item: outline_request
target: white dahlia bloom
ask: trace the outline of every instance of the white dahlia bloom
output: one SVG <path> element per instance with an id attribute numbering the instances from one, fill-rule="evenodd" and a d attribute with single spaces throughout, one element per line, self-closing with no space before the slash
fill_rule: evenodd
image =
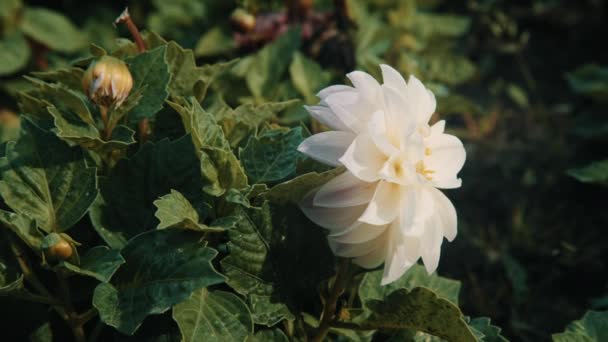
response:
<path id="1" fill-rule="evenodd" d="M 457 218 L 455 208 L 447 197 L 439 190 L 460 187 L 462 182 L 457 176 L 465 161 L 466 153 L 462 143 L 457 137 L 444 133 L 445 120 L 429 126 L 428 122 L 436 107 L 435 96 L 413 75 L 406 81 L 395 69 L 381 64 L 383 85 L 366 73 L 357 70 L 347 75 L 354 86 L 336 85 L 324 89 L 318 95 L 321 100 L 319 105 L 306 108 L 313 117 L 333 130 L 310 136 L 297 149 L 312 158 L 328 165 L 347 167 L 345 172 L 309 194 L 301 204 L 302 210 L 312 221 L 329 230 L 328 241 L 336 256 L 353 258 L 353 262 L 365 268 L 374 268 L 384 263 L 383 285 L 400 278 L 420 257 L 429 273 L 434 272 L 438 265 L 443 237 L 452 242 L 457 233 Z"/>

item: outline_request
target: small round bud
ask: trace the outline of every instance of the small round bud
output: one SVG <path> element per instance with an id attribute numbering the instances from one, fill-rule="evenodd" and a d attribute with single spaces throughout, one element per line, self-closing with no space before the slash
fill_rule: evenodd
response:
<path id="1" fill-rule="evenodd" d="M 86 94 L 93 102 L 101 106 L 109 107 L 112 106 L 119 107 L 129 95 L 133 85 L 133 80 L 130 72 L 127 66 L 122 60 L 109 56 L 102 56 L 98 61 L 93 61 L 85 73 L 83 79 L 83 87 Z"/>
<path id="2" fill-rule="evenodd" d="M 20 125 L 20 119 L 18 115 L 11 111 L 10 110 L 0 109 L 0 126 L 4 126 L 10 128 L 18 128 Z"/>
<path id="3" fill-rule="evenodd" d="M 237 8 L 232 14 L 230 19 L 234 26 L 235 26 L 240 30 L 244 32 L 250 32 L 254 30 L 256 23 L 256 17 L 245 10 L 241 8 Z"/>
<path id="4" fill-rule="evenodd" d="M 71 257 L 73 253 L 73 249 L 71 245 L 66 241 L 63 240 L 58 243 L 50 247 L 47 251 L 47 257 L 52 258 L 60 260 L 65 260 Z"/>

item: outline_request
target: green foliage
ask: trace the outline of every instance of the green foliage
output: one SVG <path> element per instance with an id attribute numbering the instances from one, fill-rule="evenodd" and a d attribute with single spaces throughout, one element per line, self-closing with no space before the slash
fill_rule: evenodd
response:
<path id="1" fill-rule="evenodd" d="M 153 117 L 159 111 L 163 108 L 163 104 L 168 95 L 168 87 L 170 76 L 168 66 L 165 60 L 166 46 L 160 46 L 154 49 L 138 55 L 128 60 L 130 71 L 134 80 L 133 93 L 141 93 L 142 99 L 129 111 L 130 118 L 136 120 Z"/>
<path id="2" fill-rule="evenodd" d="M 471 329 L 475 334 L 478 340 L 485 342 L 509 342 L 505 337 L 501 335 L 501 328 L 491 324 L 491 320 L 486 317 L 471 319 L 468 323 Z"/>
<path id="3" fill-rule="evenodd" d="M 571 88 L 576 92 L 585 95 L 591 96 L 601 100 L 608 98 L 608 68 L 593 64 L 587 64 L 578 68 L 572 72 L 567 74 L 567 79 Z"/>
<path id="4" fill-rule="evenodd" d="M 70 271 L 80 275 L 92 277 L 102 282 L 109 282 L 112 276 L 125 261 L 118 250 L 109 249 L 107 246 L 97 246 L 92 248 L 82 257 L 81 257 L 79 265 L 75 265 L 68 262 L 62 262 L 62 266 Z"/>
<path id="5" fill-rule="evenodd" d="M 608 160 L 603 160 L 594 162 L 582 168 L 568 170 L 568 174 L 573 177 L 582 182 L 587 183 L 608 184 Z"/>
<path id="6" fill-rule="evenodd" d="M 27 7 L 24 12 L 21 24 L 21 28 L 25 34 L 37 41 L 49 47 L 54 50 L 65 52 L 73 52 L 86 46 L 86 40 L 74 25 L 66 17 L 59 13 L 43 8 Z"/>
<path id="7" fill-rule="evenodd" d="M 581 320 L 575 321 L 570 324 L 563 333 L 555 334 L 552 336 L 554 342 L 572 342 L 576 341 L 593 342 L 597 342 L 605 340 L 608 338 L 608 312 L 588 311 Z"/>
<path id="8" fill-rule="evenodd" d="M 173 229 L 146 232 L 132 239 L 121 251 L 126 262 L 111 279 L 111 283 L 102 283 L 96 287 L 92 302 L 104 323 L 113 327 L 126 334 L 133 334 L 148 315 L 162 313 L 189 297 L 194 290 L 223 282 L 224 278 L 212 267 L 211 262 L 218 253 L 199 241 L 201 237 L 195 232 Z"/>
<path id="9" fill-rule="evenodd" d="M 27 45 L 27 42 L 24 36 L 21 32 L 14 32 L 14 33 L 0 40 L 0 60 L 4 61 L 0 65 L 0 76 L 1 76 L 13 73 L 25 67 L 30 57 L 30 51 Z"/>
<path id="10" fill-rule="evenodd" d="M 232 293 L 223 291 L 209 291 L 206 289 L 201 289 L 193 294 L 189 299 L 173 307 L 173 317 L 179 326 L 182 337 L 182 341 L 198 341 L 202 340 L 211 341 L 244 341 L 253 331 L 253 324 L 249 310 L 246 305 L 239 297 Z"/>

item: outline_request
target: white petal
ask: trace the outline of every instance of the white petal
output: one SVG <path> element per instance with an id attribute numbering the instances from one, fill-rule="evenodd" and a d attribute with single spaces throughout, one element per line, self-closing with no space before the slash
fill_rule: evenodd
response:
<path id="1" fill-rule="evenodd" d="M 323 106 L 305 106 L 305 108 L 309 113 L 312 117 L 324 125 L 334 130 L 343 131 L 351 131 L 337 116 L 329 107 Z"/>
<path id="2" fill-rule="evenodd" d="M 321 100 L 323 100 L 330 95 L 337 93 L 342 92 L 354 91 L 354 88 L 349 86 L 343 85 L 332 85 L 321 90 L 317 95 Z"/>
<path id="3" fill-rule="evenodd" d="M 299 151 L 314 159 L 327 165 L 336 166 L 340 165 L 339 160 L 344 154 L 353 141 L 355 135 L 349 132 L 335 131 L 329 131 L 316 134 L 305 139 L 298 147 L 298 151 Z"/>
<path id="4" fill-rule="evenodd" d="M 368 129 L 370 136 L 378 149 L 386 156 L 389 157 L 399 152 L 398 148 L 399 144 L 399 139 L 392 143 L 389 139 L 387 132 L 385 116 L 385 112 L 381 111 L 377 111 L 372 114 L 368 124 Z"/>
<path id="5" fill-rule="evenodd" d="M 416 113 L 410 103 L 403 100 L 403 98 L 393 88 L 384 86 L 383 90 L 385 106 L 386 131 L 389 138 L 396 146 L 403 146 L 408 137 L 414 132 L 417 126 L 417 118 Z"/>
<path id="6" fill-rule="evenodd" d="M 410 75 L 407 85 L 407 89 L 404 95 L 405 99 L 413 107 L 418 123 L 427 123 L 435 110 L 435 99 L 433 95 L 432 99 L 429 94 L 430 92 L 414 75 Z"/>
<path id="7" fill-rule="evenodd" d="M 399 229 L 400 228 L 393 226 L 388 229 L 390 233 L 387 240 L 388 244 L 386 249 L 386 253 L 384 269 L 381 285 L 386 285 L 398 279 L 415 263 L 418 258 L 418 240 L 414 238 L 405 238 L 400 234 Z"/>
<path id="8" fill-rule="evenodd" d="M 333 241 L 341 243 L 347 243 L 351 244 L 362 243 L 376 238 L 386 230 L 387 226 L 385 225 L 381 226 L 371 225 L 361 222 L 355 222 L 350 228 L 342 232 L 333 233 L 328 236 L 333 239 Z"/>
<path id="9" fill-rule="evenodd" d="M 346 75 L 351 81 L 354 86 L 367 101 L 372 102 L 376 102 L 380 86 L 376 79 L 367 73 L 360 71 L 354 71 Z"/>
<path id="10" fill-rule="evenodd" d="M 353 259 L 353 263 L 363 268 L 370 269 L 376 268 L 384 262 L 386 254 L 386 244 L 383 244 L 380 248 L 376 248 L 367 254 Z"/>
<path id="11" fill-rule="evenodd" d="M 365 123 L 371 113 L 366 113 L 363 109 L 368 107 L 365 104 L 357 105 L 360 101 L 358 92 L 344 92 L 340 93 L 336 93 L 328 96 L 325 100 L 325 102 L 342 123 L 353 132 L 361 132 L 365 127 Z"/>
<path id="12" fill-rule="evenodd" d="M 400 185 L 384 181 L 380 181 L 372 199 L 369 203 L 365 211 L 359 219 L 359 221 L 375 225 L 381 225 L 393 222 L 399 213 L 400 198 L 401 192 Z"/>
<path id="13" fill-rule="evenodd" d="M 328 236 L 329 245 L 335 255 L 342 257 L 348 257 L 348 258 L 364 256 L 379 248 L 383 248 L 386 243 L 387 234 L 385 229 L 385 232 L 374 239 L 361 243 L 341 243 L 336 241 L 332 238 Z"/>
<path id="14" fill-rule="evenodd" d="M 385 64 L 380 65 L 382 71 L 383 83 L 395 89 L 396 91 L 401 92 L 405 91 L 407 85 L 405 80 L 399 72 L 390 66 Z"/>
<path id="15" fill-rule="evenodd" d="M 331 208 L 350 207 L 369 203 L 375 191 L 376 183 L 370 183 L 362 181 L 347 170 L 346 172 L 334 178 L 321 187 L 315 196 L 313 202 L 314 206 L 319 206 Z"/>
<path id="16" fill-rule="evenodd" d="M 436 210 L 435 207 L 433 191 L 438 191 L 431 187 L 406 187 L 402 192 L 401 196 L 400 229 L 403 234 L 410 236 L 421 236 L 425 232 L 427 220 L 433 215 L 434 215 Z"/>
<path id="17" fill-rule="evenodd" d="M 437 269 L 440 257 L 441 247 L 443 236 L 439 217 L 435 215 L 428 220 L 425 231 L 420 240 L 421 245 L 420 248 L 420 252 L 423 262 L 428 274 L 432 273 Z"/>
<path id="18" fill-rule="evenodd" d="M 430 128 L 431 130 L 431 136 L 438 135 L 444 133 L 445 129 L 445 124 L 446 124 L 445 120 L 441 120 L 437 122 Z"/>
<path id="19" fill-rule="evenodd" d="M 339 160 L 351 173 L 361 180 L 369 182 L 373 182 L 379 179 L 378 173 L 387 159 L 377 148 L 374 143 L 369 134 L 365 133 L 357 136 L 341 158 Z"/>
<path id="20" fill-rule="evenodd" d="M 451 242 L 456 237 L 457 233 L 457 214 L 455 209 L 451 201 L 440 191 L 436 189 L 433 189 L 433 196 L 435 199 L 435 212 L 439 217 L 441 224 L 442 231 L 447 240 Z"/>
<path id="21" fill-rule="evenodd" d="M 426 168 L 435 172 L 431 175 L 433 181 L 437 187 L 442 187 L 459 185 L 456 180 L 457 174 L 461 169 L 464 164 L 466 157 L 466 152 L 462 143 L 457 137 L 446 134 L 441 134 L 437 135 L 432 135 L 427 139 L 426 146 L 430 151 L 430 155 L 425 157 L 424 161 Z"/>
<path id="22" fill-rule="evenodd" d="M 316 193 L 316 190 L 306 195 L 299 205 L 304 214 L 312 221 L 316 224 L 333 232 L 338 232 L 343 231 L 351 227 L 354 222 L 359 218 L 366 208 L 366 205 L 342 208 L 329 208 L 317 207 L 313 205 L 313 199 Z"/>

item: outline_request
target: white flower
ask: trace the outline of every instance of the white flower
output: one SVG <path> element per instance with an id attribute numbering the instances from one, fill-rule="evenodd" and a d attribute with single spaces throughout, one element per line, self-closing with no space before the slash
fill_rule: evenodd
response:
<path id="1" fill-rule="evenodd" d="M 347 75 L 354 87 L 339 85 L 330 86 L 319 93 L 321 104 L 306 108 L 314 118 L 333 130 L 310 136 L 297 149 L 312 158 L 332 166 L 346 166 L 346 171 L 307 196 L 301 204 L 302 210 L 314 222 L 330 231 L 328 237 L 330 247 L 337 256 L 352 258 L 355 263 L 366 268 L 374 268 L 384 263 L 383 285 L 396 280 L 421 257 L 428 272 L 432 274 L 438 265 L 443 237 L 452 242 L 457 233 L 457 220 L 455 208 L 447 197 L 437 189 L 460 188 L 461 182 L 457 175 L 464 163 L 466 155 L 462 142 L 455 136 L 444 134 L 445 121 L 439 121 L 430 128 L 428 122 L 436 107 L 435 96 L 413 75 L 407 81 L 394 69 L 386 65 L 381 65 L 384 84 L 380 84 L 367 73 L 356 71 Z"/>

